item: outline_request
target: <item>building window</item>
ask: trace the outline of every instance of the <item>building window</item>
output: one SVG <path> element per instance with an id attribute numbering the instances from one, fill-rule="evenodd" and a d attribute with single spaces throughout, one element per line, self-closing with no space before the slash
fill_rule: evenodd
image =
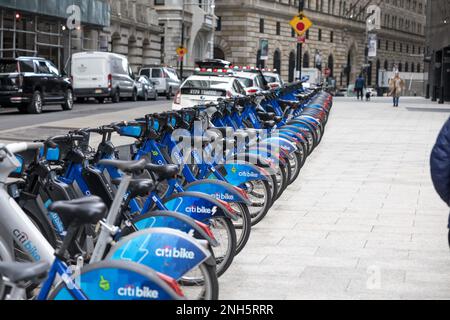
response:
<path id="1" fill-rule="evenodd" d="M 276 24 L 276 35 L 280 35 L 281 33 L 281 24 L 282 23 L 278 22 Z"/>
<path id="2" fill-rule="evenodd" d="M 322 41 L 322 31 L 320 28 L 318 31 L 318 41 Z"/>
<path id="3" fill-rule="evenodd" d="M 333 43 L 334 41 L 334 33 L 332 30 L 330 33 L 330 42 Z"/>
<path id="4" fill-rule="evenodd" d="M 222 17 L 220 16 L 217 17 L 216 31 L 222 31 Z"/>
<path id="5" fill-rule="evenodd" d="M 165 5 L 165 0 L 154 0 L 154 5 Z"/>
<path id="6" fill-rule="evenodd" d="M 264 33 L 265 31 L 265 21 L 264 19 L 260 19 L 260 33 Z"/>

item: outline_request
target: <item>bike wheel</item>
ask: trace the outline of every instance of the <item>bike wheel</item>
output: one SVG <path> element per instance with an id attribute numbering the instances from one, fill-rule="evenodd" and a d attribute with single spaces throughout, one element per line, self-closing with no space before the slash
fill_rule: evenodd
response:
<path id="1" fill-rule="evenodd" d="M 193 270 L 187 274 L 178 282 L 180 287 L 183 292 L 186 299 L 191 300 L 217 300 L 219 297 L 219 284 L 215 266 L 204 263 L 197 268 Z"/>
<path id="2" fill-rule="evenodd" d="M 251 225 L 254 226 L 262 221 L 267 214 L 270 208 L 272 203 L 270 186 L 268 181 L 264 180 L 257 180 L 246 183 L 246 187 L 247 193 L 251 202 L 248 206 L 251 218 Z"/>
<path id="3" fill-rule="evenodd" d="M 289 185 L 296 181 L 300 173 L 302 165 L 302 156 L 301 151 L 296 151 L 288 156 L 288 160 L 290 164 L 291 168 L 291 175 L 288 183 Z"/>
<path id="4" fill-rule="evenodd" d="M 251 216 L 247 205 L 240 203 L 230 203 L 231 207 L 235 210 L 239 218 L 239 221 L 232 221 L 236 231 L 237 245 L 235 255 L 238 255 L 243 249 L 246 245 L 249 239 L 251 232 Z"/>
<path id="5" fill-rule="evenodd" d="M 218 277 L 219 277 L 225 273 L 231 265 L 235 255 L 237 245 L 237 241 L 235 228 L 232 222 L 227 218 L 220 218 L 222 217 L 210 220 L 209 226 L 216 240 L 218 241 L 219 245 L 213 248 L 214 255 L 216 262 L 217 266 L 216 273 Z"/>

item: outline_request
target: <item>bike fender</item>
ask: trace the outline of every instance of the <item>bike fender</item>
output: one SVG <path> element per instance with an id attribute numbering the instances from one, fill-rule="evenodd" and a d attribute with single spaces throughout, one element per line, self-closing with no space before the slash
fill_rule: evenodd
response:
<path id="1" fill-rule="evenodd" d="M 188 216 L 194 219 L 209 225 L 211 219 L 215 217 L 224 217 L 235 221 L 239 219 L 234 213 L 233 209 L 226 202 L 217 200 L 210 196 L 203 193 L 195 192 L 184 192 L 182 193 L 175 194 L 164 200 L 164 204 L 169 211 L 174 211 Z"/>
<path id="2" fill-rule="evenodd" d="M 269 138 L 264 140 L 263 143 L 278 144 L 281 148 L 285 149 L 288 153 L 289 154 L 291 154 L 297 151 L 297 147 L 293 143 L 286 139 L 281 137 L 271 137 Z"/>
<path id="3" fill-rule="evenodd" d="M 248 205 L 251 204 L 250 200 L 246 196 L 244 197 L 245 193 L 241 193 L 240 190 L 226 182 L 218 180 L 199 180 L 201 181 L 196 181 L 185 186 L 184 187 L 185 191 L 199 192 L 207 194 L 218 200 L 224 201 L 228 203 L 244 203 Z"/>
<path id="4" fill-rule="evenodd" d="M 219 245 L 216 239 L 214 239 L 209 235 L 199 226 L 195 220 L 185 215 L 176 212 L 170 211 L 155 211 L 144 215 L 142 215 L 135 219 L 131 222 L 139 231 L 150 228 L 167 228 L 174 229 L 190 234 L 193 232 L 199 235 L 203 239 L 207 240 L 209 244 L 213 247 L 217 247 Z"/>
<path id="5" fill-rule="evenodd" d="M 215 168 L 221 172 L 223 171 L 227 173 L 223 175 L 226 179 L 229 184 L 236 186 L 240 186 L 247 182 L 258 180 L 268 180 L 266 173 L 260 168 L 252 164 L 251 164 L 238 161 L 234 163 L 219 165 Z M 213 174 L 209 178 L 213 178 Z"/>
<path id="6" fill-rule="evenodd" d="M 176 280 L 180 280 L 183 276 L 196 267 L 210 258 L 210 253 L 201 243 L 190 236 L 180 231 L 166 228 L 155 228 L 139 231 L 125 237 L 112 247 L 107 257 L 107 260 L 122 260 L 136 262 L 147 266 L 156 271 L 169 276 Z"/>

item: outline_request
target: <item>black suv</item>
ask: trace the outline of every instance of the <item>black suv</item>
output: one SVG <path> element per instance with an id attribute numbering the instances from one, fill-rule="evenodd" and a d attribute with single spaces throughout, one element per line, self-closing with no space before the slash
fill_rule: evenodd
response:
<path id="1" fill-rule="evenodd" d="M 70 78 L 61 74 L 52 62 L 42 58 L 32 57 L 20 57 L 15 59 L 0 59 L 0 106 L 5 107 L 16 107 L 23 113 L 27 113 L 38 114 L 42 112 L 44 105 L 55 104 L 61 104 L 63 110 L 71 110 L 73 107 L 73 90 Z"/>

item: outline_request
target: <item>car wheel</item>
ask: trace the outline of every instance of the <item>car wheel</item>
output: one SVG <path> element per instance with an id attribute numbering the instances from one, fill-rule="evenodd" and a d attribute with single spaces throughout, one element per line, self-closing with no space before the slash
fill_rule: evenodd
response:
<path id="1" fill-rule="evenodd" d="M 74 102 L 73 99 L 73 93 L 71 89 L 68 89 L 65 96 L 65 101 L 62 107 L 64 111 L 69 111 L 73 109 Z"/>
<path id="2" fill-rule="evenodd" d="M 104 104 L 105 100 L 105 98 L 97 98 L 98 103 L 100 104 Z"/>
<path id="3" fill-rule="evenodd" d="M 114 93 L 112 98 L 112 102 L 115 103 L 119 103 L 120 101 L 120 90 L 117 88 Z"/>
<path id="4" fill-rule="evenodd" d="M 38 114 L 42 113 L 43 105 L 43 100 L 42 96 L 40 92 L 36 90 L 33 95 L 32 100 L 29 104 L 27 108 L 28 113 L 33 114 Z"/>
<path id="5" fill-rule="evenodd" d="M 154 101 L 156 101 L 158 97 L 158 93 L 156 91 L 153 93 L 154 95 L 152 99 Z"/>
<path id="6" fill-rule="evenodd" d="M 145 90 L 143 94 L 143 99 L 144 101 L 148 101 L 148 92 Z"/>

